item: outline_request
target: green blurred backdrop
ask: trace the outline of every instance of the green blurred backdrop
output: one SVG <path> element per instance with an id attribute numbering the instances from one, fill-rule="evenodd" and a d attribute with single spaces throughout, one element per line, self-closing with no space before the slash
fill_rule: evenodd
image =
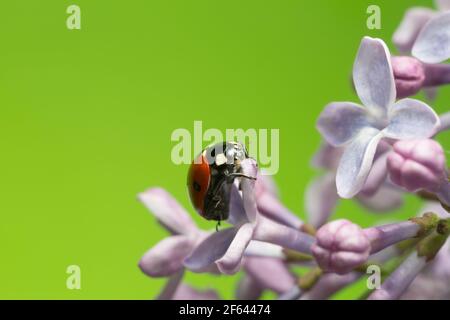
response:
<path id="1" fill-rule="evenodd" d="M 350 88 L 349 76 L 359 42 L 364 35 L 383 38 L 392 49 L 391 36 L 407 8 L 413 5 L 432 6 L 432 1 L 390 0 L 267 1 L 165 0 L 108 1 L 104 0 L 51 0 L 32 1 L 14 0 L 0 3 L 0 215 L 0 298 L 85 299 L 103 298 L 150 299 L 157 294 L 166 280 L 146 278 L 137 267 L 139 256 L 167 234 L 136 199 L 136 193 L 157 185 L 165 187 L 192 213 L 185 189 L 186 166 L 175 166 L 170 159 L 172 131 L 177 128 L 192 129 L 194 120 L 202 120 L 205 128 L 280 128 L 280 169 L 276 177 L 285 204 L 304 218 L 303 194 L 308 181 L 317 173 L 308 165 L 321 139 L 315 129 L 315 120 L 325 104 L 334 100 L 358 100 Z M 364 226 L 379 221 L 411 216 L 421 203 L 409 197 L 403 211 L 381 216 L 367 213 L 352 201 L 341 201 L 336 217 L 348 217 Z M 187 281 L 198 288 L 217 287 L 223 298 L 231 298 L 239 275 L 228 277 L 188 274 Z M 366 29 L 366 10 L 369 4 L 378 4 L 382 10 L 382 30 Z M 72 264 L 81 266 L 82 290 L 66 290 L 66 267 Z M 71 4 L 80 5 L 82 14 L 82 30 L 66 29 L 66 8 Z M 434 106 L 439 113 L 449 109 L 450 89 L 441 89 Z M 364 290 L 364 283 L 360 282 L 340 294 L 336 298 L 354 298 Z M 450 140 L 448 134 L 441 136 L 441 142 L 449 150 Z M 212 224 L 196 218 L 202 227 L 212 228 Z"/>

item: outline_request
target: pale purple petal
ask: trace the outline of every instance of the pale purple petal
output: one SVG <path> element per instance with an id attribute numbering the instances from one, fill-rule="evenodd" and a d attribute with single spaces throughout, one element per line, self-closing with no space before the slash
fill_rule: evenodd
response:
<path id="1" fill-rule="evenodd" d="M 328 143 L 334 146 L 340 146 L 345 144 L 352 140 L 360 131 L 361 129 L 370 125 L 367 110 L 361 106 L 357 104 L 349 102 L 333 102 L 326 106 L 322 113 L 321 113 L 317 122 L 317 129 Z"/>
<path id="2" fill-rule="evenodd" d="M 386 212 L 391 211 L 397 209 L 403 205 L 403 198 L 404 194 L 403 192 L 386 186 L 382 186 L 375 194 L 371 196 L 367 196 L 361 193 L 357 195 L 357 200 L 365 207 L 374 212 Z"/>
<path id="3" fill-rule="evenodd" d="M 179 271 L 183 268 L 183 261 L 192 251 L 194 244 L 191 238 L 181 235 L 177 236 L 172 236 L 164 239 L 157 244 L 147 252 L 144 254 L 139 263 L 140 269 L 146 274 L 152 277 L 162 277 L 171 275 Z"/>
<path id="4" fill-rule="evenodd" d="M 181 283 L 175 293 L 172 299 L 175 300 L 218 300 L 220 299 L 216 291 L 215 291 L 211 289 L 204 290 L 200 290 L 193 288 L 190 286 L 183 283 Z"/>
<path id="5" fill-rule="evenodd" d="M 450 10 L 433 18 L 423 27 L 412 49 L 412 55 L 426 63 L 437 63 L 442 62 L 450 58 Z"/>
<path id="6" fill-rule="evenodd" d="M 261 170 L 257 172 L 257 180 L 255 184 L 255 192 L 257 196 L 257 198 L 259 194 L 266 193 L 278 198 L 279 196 L 279 191 L 275 181 L 273 177 L 273 175 L 268 175 L 264 169 Z"/>
<path id="7" fill-rule="evenodd" d="M 389 125 L 383 130 L 383 134 L 387 137 L 400 140 L 421 139 L 430 137 L 438 130 L 440 123 L 440 119 L 433 109 L 426 104 L 418 100 L 410 99 L 403 99 L 394 104 L 389 110 Z"/>
<path id="8" fill-rule="evenodd" d="M 305 198 L 305 204 L 308 217 L 308 223 L 317 228 L 323 225 L 333 213 L 339 198 L 337 194 L 335 179 L 335 173 L 327 173 L 322 176 L 315 179 L 307 188 Z"/>
<path id="9" fill-rule="evenodd" d="M 244 274 L 242 278 L 240 280 L 238 284 L 238 287 L 236 291 L 236 299 L 239 300 L 256 300 L 260 298 L 263 292 L 263 290 L 259 285 L 257 281 L 250 276 L 246 274 Z"/>
<path id="10" fill-rule="evenodd" d="M 247 178 L 243 178 L 241 182 L 242 193 L 243 203 L 248 220 L 251 222 L 255 221 L 257 216 L 257 209 L 255 195 L 255 180 Z M 248 158 L 241 162 L 242 173 L 249 177 L 257 177 L 257 173 L 258 171 L 256 162 L 254 159 Z"/>
<path id="11" fill-rule="evenodd" d="M 245 211 L 243 202 L 242 197 L 237 188 L 235 184 L 233 184 L 231 188 L 230 197 L 230 205 L 228 222 L 233 225 L 239 225 L 248 221 L 248 219 Z"/>
<path id="12" fill-rule="evenodd" d="M 438 9 L 438 10 L 443 11 L 450 10 L 450 0 L 434 0 L 435 4 Z"/>
<path id="13" fill-rule="evenodd" d="M 391 63 L 390 54 L 386 44 L 380 39 L 375 39 L 368 37 L 364 37 L 361 43 L 353 68 L 353 77 L 355 88 L 360 99 L 367 108 L 371 109 L 378 114 L 384 114 L 385 110 L 395 101 L 396 94 L 395 85 Z"/>
<path id="14" fill-rule="evenodd" d="M 219 269 L 222 273 L 229 274 L 233 274 L 237 272 L 241 266 L 242 260 L 245 250 L 252 238 L 254 227 L 251 223 L 246 223 L 241 226 L 236 234 L 234 238 L 223 257 L 217 260 L 216 263 Z"/>
<path id="15" fill-rule="evenodd" d="M 209 268 L 218 260 L 224 256 L 233 240 L 238 230 L 238 228 L 233 227 L 216 232 L 212 234 L 208 237 L 195 248 L 189 257 L 184 260 L 185 267 L 195 272 L 203 272 Z"/>
<path id="16" fill-rule="evenodd" d="M 168 192 L 161 188 L 152 188 L 139 194 L 138 199 L 153 213 L 160 223 L 164 226 L 171 232 L 175 234 L 189 234 L 198 230 L 195 224 L 188 213 L 186 211 Z"/>
<path id="17" fill-rule="evenodd" d="M 401 23 L 395 32 L 392 40 L 395 45 L 401 52 L 405 53 L 409 53 L 422 28 L 436 13 L 434 10 L 428 8 L 420 7 L 415 7 L 408 10 L 405 14 L 403 18 Z"/>
<path id="18" fill-rule="evenodd" d="M 438 130 L 440 132 L 442 132 L 450 129 L 450 112 L 446 112 L 446 113 L 440 115 L 440 126 Z"/>
<path id="19" fill-rule="evenodd" d="M 245 259 L 244 266 L 245 271 L 258 283 L 261 288 L 268 289 L 273 291 L 279 294 L 287 291 L 296 284 L 296 279 L 290 271 L 286 263 L 278 259 L 262 257 L 249 257 Z"/>
<path id="20" fill-rule="evenodd" d="M 387 152 L 378 156 L 376 154 L 373 164 L 366 181 L 362 189 L 360 194 L 363 194 L 367 196 L 371 196 L 375 194 L 379 189 L 386 179 L 388 174 L 386 162 L 389 153 Z"/>
<path id="21" fill-rule="evenodd" d="M 352 143 L 348 145 L 341 159 L 337 172 L 336 183 L 338 194 L 343 198 L 350 198 L 357 194 L 362 188 L 370 171 L 375 153 L 379 142 L 382 137 L 382 134 L 379 130 L 371 128 L 367 128 L 362 131 Z"/>
<path id="22" fill-rule="evenodd" d="M 245 255 L 248 256 L 267 257 L 280 259 L 284 259 L 285 255 L 283 251 L 284 250 L 281 246 L 265 242 L 258 241 L 256 240 L 252 240 L 246 248 Z"/>

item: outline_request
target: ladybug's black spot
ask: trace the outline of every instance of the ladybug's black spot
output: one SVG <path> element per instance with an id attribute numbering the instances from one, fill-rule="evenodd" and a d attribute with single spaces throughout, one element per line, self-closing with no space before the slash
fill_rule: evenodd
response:
<path id="1" fill-rule="evenodd" d="M 193 183 L 193 187 L 195 191 L 199 192 L 201 189 L 200 183 L 199 185 L 195 180 Z"/>
<path id="2" fill-rule="evenodd" d="M 210 155 L 211 153 L 211 157 L 215 157 L 216 153 L 216 152 L 215 148 L 212 148 Z"/>

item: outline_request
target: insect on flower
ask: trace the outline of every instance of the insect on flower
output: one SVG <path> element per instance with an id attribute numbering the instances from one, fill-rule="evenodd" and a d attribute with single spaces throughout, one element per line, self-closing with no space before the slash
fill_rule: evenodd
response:
<path id="1" fill-rule="evenodd" d="M 246 178 L 256 180 L 256 178 L 248 176 L 242 173 L 240 163 L 249 157 L 244 145 L 238 142 L 220 142 L 204 149 L 194 160 L 189 168 L 187 184 L 191 201 L 194 207 L 201 216 L 208 220 L 213 220 L 218 221 L 217 228 L 222 220 L 226 220 L 229 215 L 229 207 L 231 187 L 234 182 L 235 178 Z"/>

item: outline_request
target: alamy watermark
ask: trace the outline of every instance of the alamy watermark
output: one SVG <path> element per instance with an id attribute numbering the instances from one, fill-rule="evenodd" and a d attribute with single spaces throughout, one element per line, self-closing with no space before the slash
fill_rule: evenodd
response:
<path id="1" fill-rule="evenodd" d="M 66 280 L 66 285 L 67 289 L 72 290 L 80 290 L 81 288 L 81 268 L 77 265 L 69 265 L 66 270 L 66 273 L 69 275 Z"/>
<path id="2" fill-rule="evenodd" d="M 250 157 L 256 159 L 260 167 L 266 175 L 273 175 L 277 173 L 279 169 L 279 154 L 280 150 L 279 139 L 280 136 L 279 129 L 256 129 L 252 128 L 244 130 L 240 128 L 236 129 L 226 129 L 224 134 L 221 130 L 214 128 L 209 128 L 203 131 L 203 125 L 202 121 L 194 121 L 193 128 L 193 133 L 189 130 L 185 128 L 179 128 L 174 130 L 171 135 L 171 141 L 176 143 L 172 149 L 171 154 L 171 159 L 173 163 L 177 165 L 184 164 L 190 164 L 195 156 L 199 154 L 205 146 L 214 144 L 225 141 L 235 141 L 244 144 Z"/>

